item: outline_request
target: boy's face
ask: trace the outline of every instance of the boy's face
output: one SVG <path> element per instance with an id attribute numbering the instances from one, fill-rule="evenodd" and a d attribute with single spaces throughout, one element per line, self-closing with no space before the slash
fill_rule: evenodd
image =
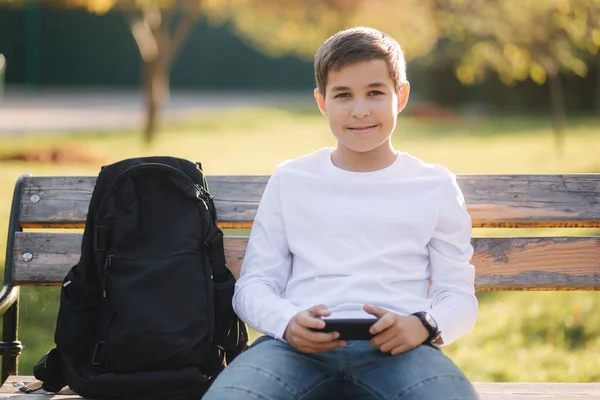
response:
<path id="1" fill-rule="evenodd" d="M 329 121 L 330 129 L 338 141 L 339 146 L 355 152 L 363 153 L 370 152 L 379 148 L 383 145 L 390 148 L 389 143 L 390 137 L 396 125 L 397 115 L 404 107 L 408 99 L 409 87 L 408 82 L 397 92 L 393 81 L 388 71 L 388 66 L 384 60 L 372 60 L 358 62 L 344 67 L 337 71 L 329 71 L 325 96 L 315 89 L 315 97 L 322 113 Z"/>

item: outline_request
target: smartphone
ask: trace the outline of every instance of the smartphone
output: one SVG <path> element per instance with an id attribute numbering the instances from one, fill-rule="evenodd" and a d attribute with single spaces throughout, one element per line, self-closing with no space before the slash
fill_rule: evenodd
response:
<path id="1" fill-rule="evenodd" d="M 372 318 L 367 319 L 349 318 L 336 318 L 332 319 L 322 318 L 326 325 L 323 329 L 312 329 L 321 332 L 338 332 L 340 335 L 339 340 L 369 340 L 374 336 L 368 332 L 370 328 L 377 320 Z"/>

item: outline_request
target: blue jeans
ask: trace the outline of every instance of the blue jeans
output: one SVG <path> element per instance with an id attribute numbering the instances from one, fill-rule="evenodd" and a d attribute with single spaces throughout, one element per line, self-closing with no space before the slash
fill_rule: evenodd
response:
<path id="1" fill-rule="evenodd" d="M 203 400 L 226 399 L 294 400 L 323 399 L 391 399 L 422 400 L 478 399 L 476 392 L 461 370 L 438 349 L 423 345 L 405 353 L 393 356 L 370 347 L 367 341 L 347 341 L 347 347 L 320 353 L 308 354 L 299 352 L 284 342 L 264 336 L 255 341 L 250 348 L 239 356 L 220 374 L 204 397 Z"/>

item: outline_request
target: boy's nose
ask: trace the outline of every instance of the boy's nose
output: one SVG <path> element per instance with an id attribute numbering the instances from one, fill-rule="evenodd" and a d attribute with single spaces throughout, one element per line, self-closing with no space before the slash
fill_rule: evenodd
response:
<path id="1" fill-rule="evenodd" d="M 371 114 L 370 113 L 369 109 L 363 104 L 358 103 L 353 108 L 351 113 L 352 117 L 358 119 L 362 119 L 367 117 Z"/>

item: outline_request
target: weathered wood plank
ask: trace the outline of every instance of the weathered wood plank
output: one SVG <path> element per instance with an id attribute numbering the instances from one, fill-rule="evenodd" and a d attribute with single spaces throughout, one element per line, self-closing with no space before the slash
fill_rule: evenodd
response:
<path id="1" fill-rule="evenodd" d="M 600 174 L 572 174 L 568 175 L 458 175 L 458 182 L 465 196 L 474 227 L 600 227 Z M 31 177 L 25 179 L 21 207 L 21 219 L 23 227 L 83 227 L 89 203 L 96 177 Z M 250 227 L 268 178 L 264 175 L 249 175 L 245 176 L 208 176 L 210 190 L 215 197 L 219 216 L 223 227 L 240 228 Z M 39 196 L 39 201 L 32 203 L 32 196 Z"/>
<path id="2" fill-rule="evenodd" d="M 516 175 L 458 175 L 458 182 L 464 194 L 473 222 L 473 227 L 600 227 L 600 174 L 576 174 L 554 175 L 543 174 L 533 175 Z"/>
<path id="3" fill-rule="evenodd" d="M 488 290 L 600 290 L 600 237 L 557 237 L 545 238 L 476 238 L 472 240 L 475 252 L 472 261 L 477 270 L 476 281 L 477 288 Z"/>
<path id="4" fill-rule="evenodd" d="M 552 400 L 575 399 L 600 399 L 600 383 L 507 383 L 485 382 L 474 382 L 473 384 L 480 396 L 481 400 L 495 400 L 499 399 L 516 400 L 543 399 Z M 63 389 L 59 394 L 45 394 L 43 389 L 31 394 L 26 394 L 18 390 L 21 384 L 29 384 L 37 380 L 31 376 L 9 376 L 7 380 L 0 389 L 0 395 L 7 396 L 12 399 L 27 400 L 41 399 L 66 400 L 82 399 L 67 388 Z"/>
<path id="5" fill-rule="evenodd" d="M 475 252 L 473 263 L 476 267 L 476 287 L 480 290 L 600 290 L 600 237 L 563 237 L 559 238 L 473 238 Z M 14 274 L 16 282 L 41 285 L 59 283 L 72 265 L 77 263 L 80 252 L 81 234 L 67 234 L 36 232 L 21 232 L 16 234 L 13 264 L 15 269 Z M 229 268 L 238 277 L 247 243 L 247 237 L 225 237 L 225 250 Z M 22 255 L 27 252 L 33 255 L 32 261 L 25 262 Z"/>
<path id="6" fill-rule="evenodd" d="M 534 399 L 538 400 L 579 399 L 600 399 L 600 383 L 528 383 L 524 382 L 514 383 L 475 382 L 474 385 L 482 400 L 525 400 Z"/>
<path id="7" fill-rule="evenodd" d="M 29 232 L 17 232 L 15 238 L 15 248 L 13 260 L 14 272 L 13 279 L 18 284 L 51 285 L 60 284 L 70 268 L 79 261 L 82 234 L 74 233 L 61 234 L 57 233 Z M 225 237 L 225 253 L 228 266 L 237 279 L 247 244 L 247 238 L 241 237 Z M 29 262 L 24 261 L 24 253 L 29 253 L 33 256 Z"/>
<path id="8" fill-rule="evenodd" d="M 90 200 L 97 177 L 30 177 L 25 179 L 23 187 L 21 205 L 21 223 L 24 228 L 51 227 L 59 227 L 80 228 L 84 226 Z M 252 176 L 213 176 L 207 177 L 209 186 L 215 197 L 215 203 L 221 224 L 224 228 L 250 227 L 269 176 Z"/>
<path id="9" fill-rule="evenodd" d="M 41 399 L 64 400 L 81 399 L 83 398 L 77 395 L 67 387 L 56 394 L 52 393 L 48 393 L 41 389 L 29 394 L 27 394 L 19 390 L 23 385 L 28 385 L 35 382 L 38 382 L 36 378 L 32 376 L 20 376 L 10 375 L 0 389 L 0 400 L 5 398 L 8 399 L 31 400 L 43 400 Z"/>

